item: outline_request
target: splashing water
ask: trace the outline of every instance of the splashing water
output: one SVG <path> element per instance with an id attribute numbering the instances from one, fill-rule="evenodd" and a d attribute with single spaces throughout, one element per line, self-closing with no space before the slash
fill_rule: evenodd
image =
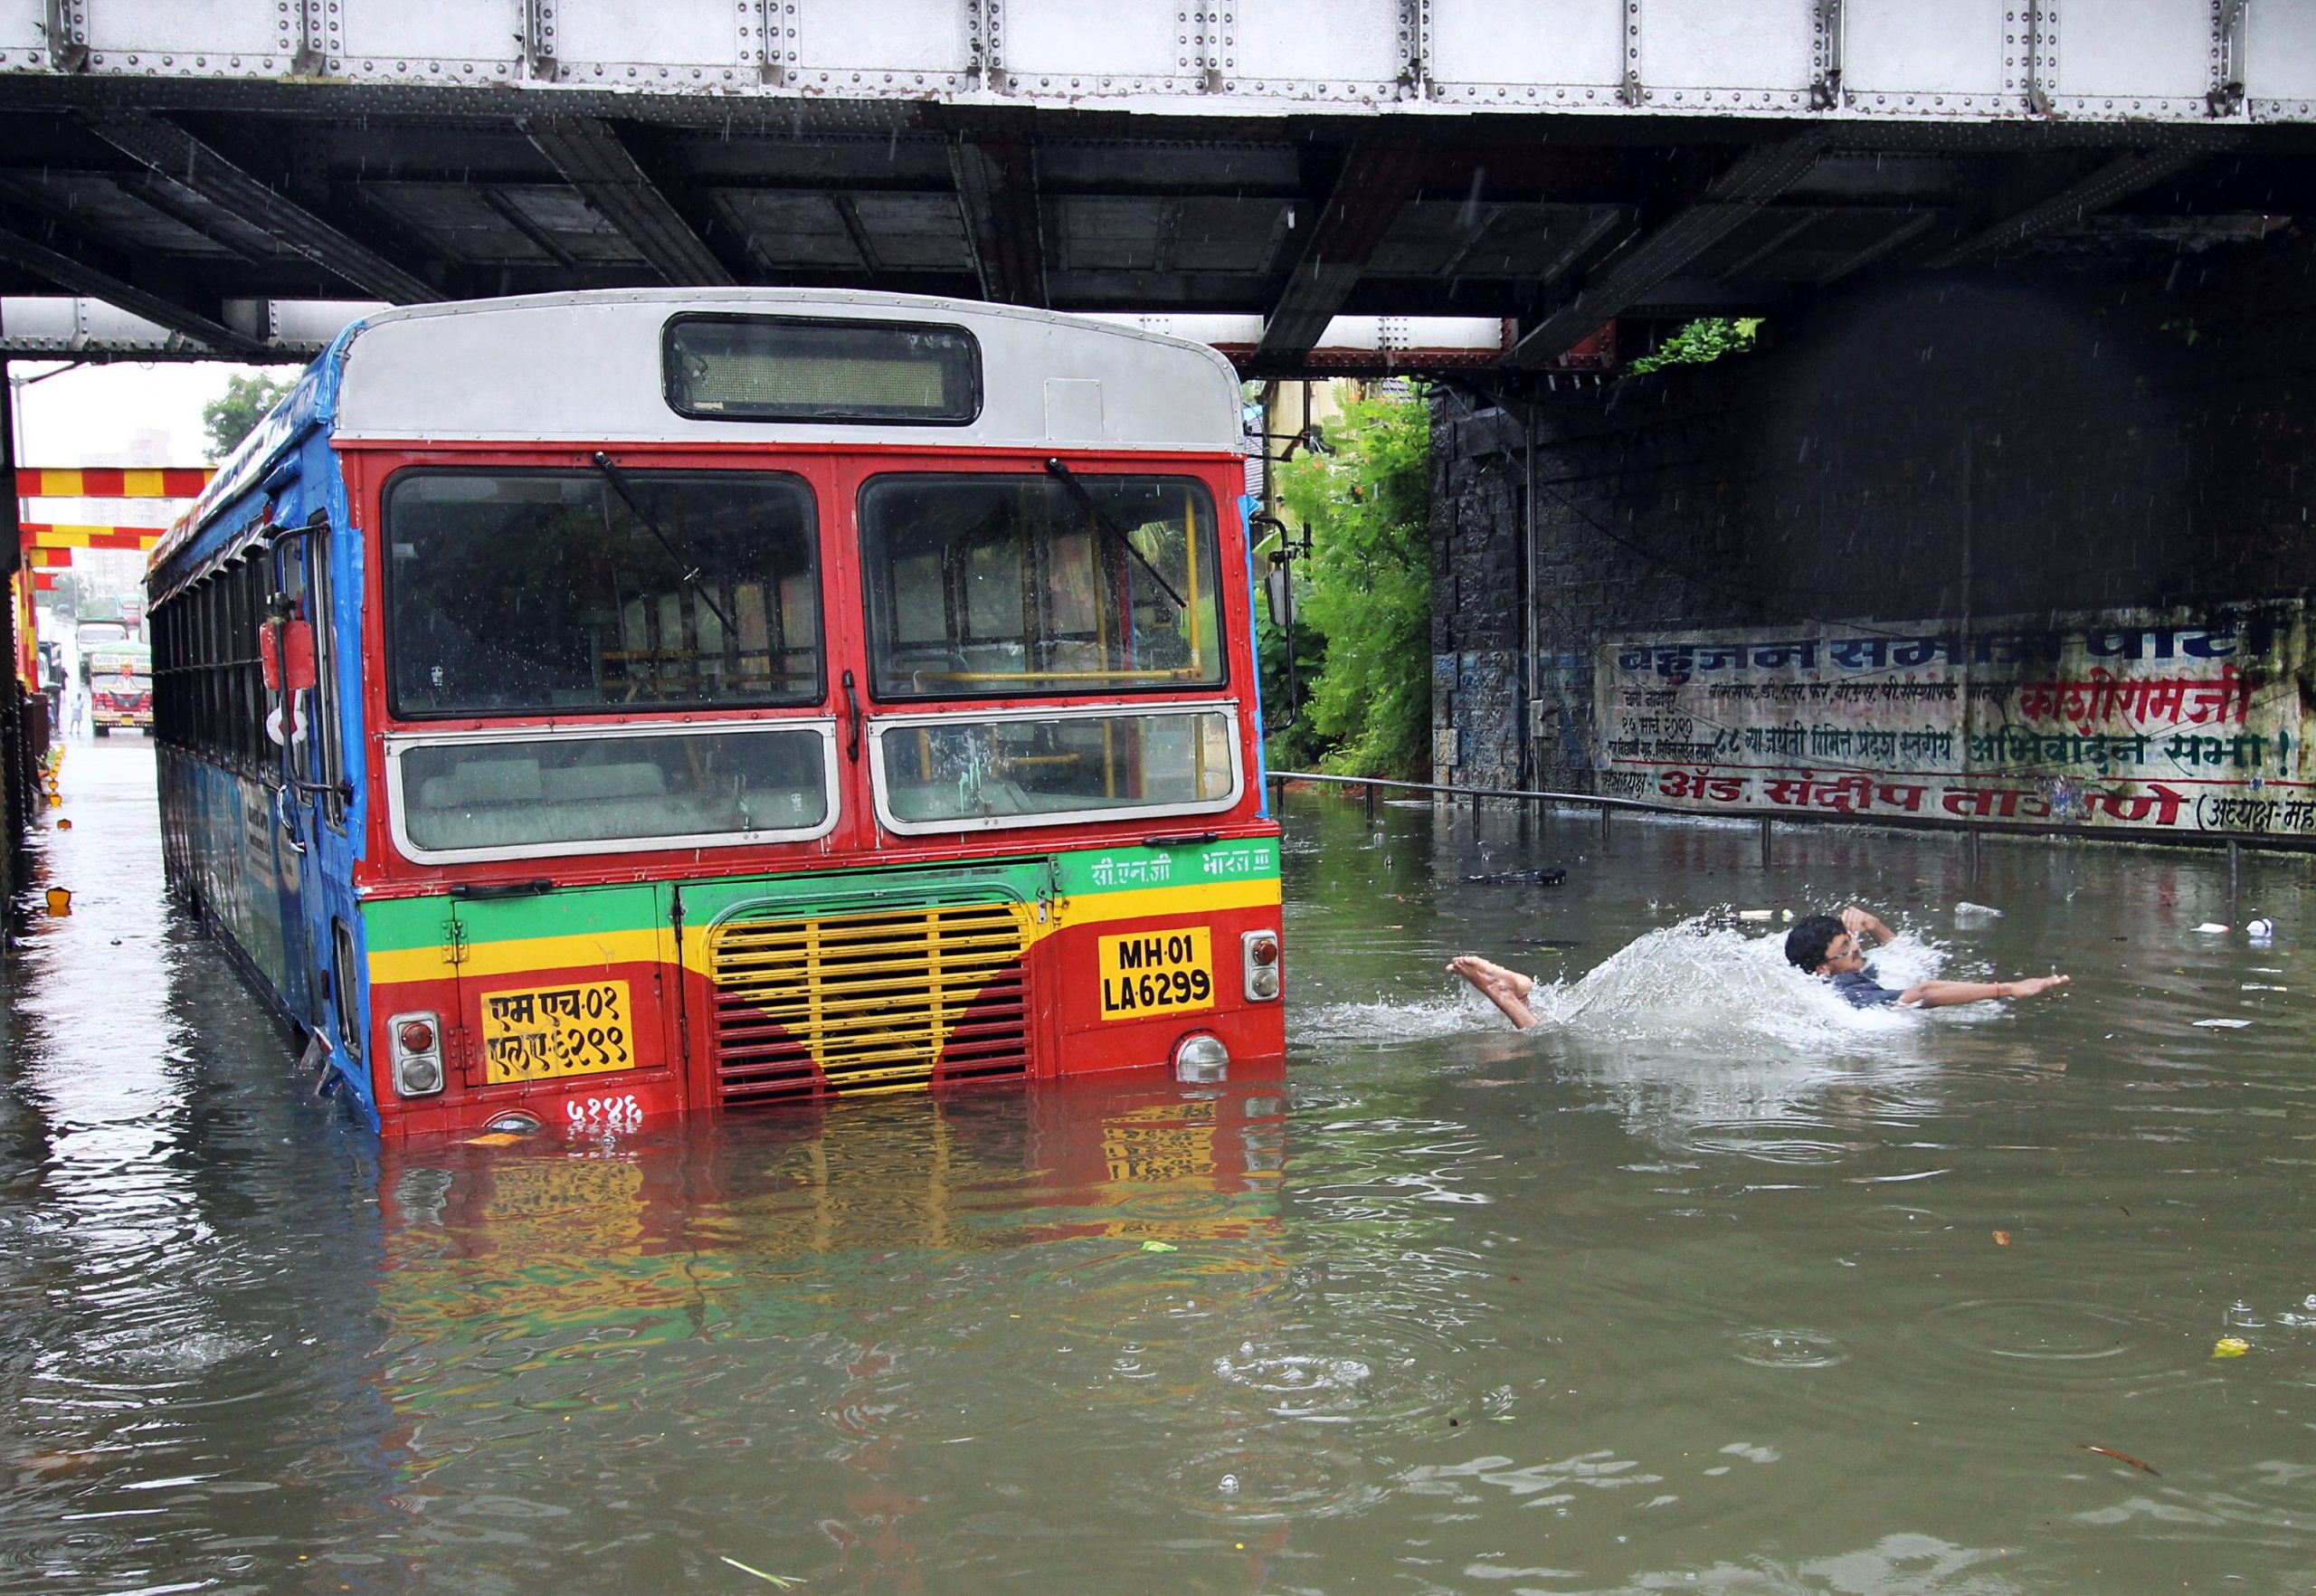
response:
<path id="1" fill-rule="evenodd" d="M 1576 980 L 1539 981 L 1526 1000 L 1539 1018 L 1538 1031 L 1586 1040 L 1745 1047 L 1766 1043 L 1778 1050 L 1818 1054 L 1874 1038 L 1909 1034 L 1922 1023 L 1920 1011 L 1853 1008 L 1827 983 L 1791 966 L 1784 958 L 1782 932 L 1759 936 L 1729 926 L 1725 915 L 1705 914 L 1645 934 Z M 1504 1026 L 1496 1009 L 1451 976 L 1453 992 L 1414 1003 L 1384 1002 L 1321 1005 L 1302 1016 L 1297 1034 L 1316 1042 L 1408 1041 Z M 1900 989 L 1935 975 L 1945 961 L 1945 950 L 1907 931 L 1872 954 L 1872 968 L 1881 984 Z M 1941 1019 L 1970 1016 L 1966 1009 L 1939 1011 Z"/>
<path id="2" fill-rule="evenodd" d="M 1807 1051 L 1822 1050 L 1828 1034 L 1840 1038 L 1908 1029 L 1917 1021 L 1914 1013 L 1887 1008 L 1855 1009 L 1823 981 L 1796 969 L 1784 957 L 1782 933 L 1755 936 L 1702 916 L 1642 936 L 1577 980 L 1539 983 L 1528 996 L 1541 1027 L 1602 1040 L 1647 1040 L 1755 1038 Z M 1907 933 L 1873 954 L 1873 969 L 1882 985 L 1902 988 L 1932 976 L 1943 960 L 1941 952 Z"/>

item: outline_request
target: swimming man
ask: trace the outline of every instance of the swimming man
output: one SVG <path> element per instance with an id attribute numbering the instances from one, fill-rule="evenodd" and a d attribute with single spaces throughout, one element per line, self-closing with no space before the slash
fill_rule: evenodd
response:
<path id="1" fill-rule="evenodd" d="M 1830 982 L 1837 993 L 1855 1007 L 1894 1006 L 1930 1008 L 2001 999 L 2032 997 L 2069 983 L 2070 977 L 2061 974 L 1993 983 L 1933 980 L 1916 983 L 1902 990 L 1881 986 L 1865 955 L 1866 936 L 1877 945 L 1890 942 L 1894 935 L 1880 919 L 1861 907 L 1851 906 L 1838 917 L 1814 915 L 1797 923 L 1786 936 L 1785 952 L 1789 964 Z"/>
<path id="2" fill-rule="evenodd" d="M 1998 999 L 2032 997 L 2070 982 L 2064 974 L 1995 983 L 1927 980 L 1901 990 L 1880 986 L 1865 957 L 1865 939 L 1871 937 L 1875 945 L 1889 943 L 1894 934 L 1872 913 L 1853 905 L 1838 916 L 1811 916 L 1797 923 L 1786 936 L 1785 954 L 1793 965 L 1828 980 L 1839 994 L 1855 1006 L 1938 1007 Z M 1473 955 L 1462 955 L 1450 961 L 1446 969 L 1468 982 L 1523 1031 L 1540 1022 L 1526 1002 L 1533 979 Z"/>

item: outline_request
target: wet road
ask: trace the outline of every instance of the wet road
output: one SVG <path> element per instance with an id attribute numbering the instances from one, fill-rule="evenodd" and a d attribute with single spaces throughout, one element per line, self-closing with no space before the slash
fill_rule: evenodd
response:
<path id="1" fill-rule="evenodd" d="M 2240 902 L 2218 858 L 1991 844 L 1974 882 L 1959 843 L 1846 833 L 1783 834 L 1765 876 L 1750 830 L 1623 822 L 1606 851 L 1590 818 L 1535 827 L 1389 806 L 1372 831 L 1356 801 L 1296 795 L 1287 807 L 1292 1068 L 1288 1081 L 877 1102 L 814 1116 L 730 1120 L 632 1141 L 385 1151 L 303 1094 L 285 1044 L 211 942 L 162 904 L 145 745 L 76 746 L 40 869 L 75 893 L 70 918 L 36 921 L 8 973 L 0 1118 L 0 1591 L 759 1591 L 774 1574 L 812 1591 L 2305 1591 L 2316 1574 L 2316 1287 L 2307 863 L 2246 856 Z M 1780 968 L 1755 912 L 1855 897 L 1906 923 L 1887 974 L 2076 974 L 2065 997 L 1913 1018 L 1848 1012 Z M 1551 1026 L 1521 1037 L 1438 971 L 1466 946 L 1538 971 Z M 1569 867 L 1563 887 L 1465 879 L 1548 864 Z M 2275 917 L 2273 945 L 2194 926 Z"/>

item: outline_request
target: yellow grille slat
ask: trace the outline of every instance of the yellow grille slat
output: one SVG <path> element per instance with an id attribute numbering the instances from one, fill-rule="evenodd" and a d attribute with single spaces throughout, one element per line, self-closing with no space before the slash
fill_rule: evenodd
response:
<path id="1" fill-rule="evenodd" d="M 875 1001 L 909 1002 L 921 1008 L 927 1000 L 926 986 L 919 973 L 888 969 L 875 972 L 875 978 L 844 983 L 844 990 L 854 995 L 850 1002 L 828 996 L 825 971 L 823 976 L 822 1002 L 840 1007 L 862 1007 Z M 752 973 L 748 979 L 718 987 L 722 996 L 763 1007 L 768 1003 L 803 1000 L 810 972 L 799 972 L 793 980 L 770 981 Z M 943 989 L 967 988 L 976 992 L 1001 976 L 1004 965 L 971 973 L 982 978 L 974 982 L 952 978 L 943 983 Z"/>
<path id="2" fill-rule="evenodd" d="M 726 922 L 709 932 L 709 968 L 716 993 L 717 1069 L 726 1102 L 741 1102 L 810 1095 L 828 1087 L 850 1095 L 923 1089 L 946 1052 L 960 1069 L 979 1077 L 1026 1073 L 1028 994 L 1020 969 L 1024 936 L 1011 905 L 982 904 Z"/>
<path id="3" fill-rule="evenodd" d="M 878 950 L 882 957 L 848 956 L 840 959 L 785 960 L 779 962 L 718 962 L 718 977 L 735 980 L 772 977 L 793 977 L 809 973 L 815 963 L 824 970 L 835 966 L 848 974 L 870 975 L 904 973 L 919 975 L 928 973 L 923 957 L 896 956 L 889 948 Z M 1018 956 L 1017 949 L 973 949 L 969 956 L 944 961 L 951 969 L 961 966 L 992 970 L 1001 969 Z"/>

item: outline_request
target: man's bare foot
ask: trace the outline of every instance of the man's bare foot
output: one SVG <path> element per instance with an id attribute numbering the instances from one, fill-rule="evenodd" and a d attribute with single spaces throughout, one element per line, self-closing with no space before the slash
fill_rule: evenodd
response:
<path id="1" fill-rule="evenodd" d="M 1461 955 L 1448 962 L 1447 970 L 1468 982 L 1520 1028 L 1524 1030 L 1537 1024 L 1537 1018 L 1523 1002 L 1534 983 L 1532 979 L 1474 955 Z"/>
<path id="2" fill-rule="evenodd" d="M 1446 967 L 1448 973 L 1455 974 L 1484 990 L 1491 986 L 1507 988 L 1514 996 L 1524 997 L 1533 985 L 1532 978 L 1493 963 L 1476 955 L 1466 954 L 1450 960 Z"/>
<path id="3" fill-rule="evenodd" d="M 2052 989 L 2071 983 L 2071 976 L 2055 974 L 2048 976 L 2012 981 L 2007 983 L 2011 989 L 2011 995 L 2016 998 L 2034 997 Z"/>

